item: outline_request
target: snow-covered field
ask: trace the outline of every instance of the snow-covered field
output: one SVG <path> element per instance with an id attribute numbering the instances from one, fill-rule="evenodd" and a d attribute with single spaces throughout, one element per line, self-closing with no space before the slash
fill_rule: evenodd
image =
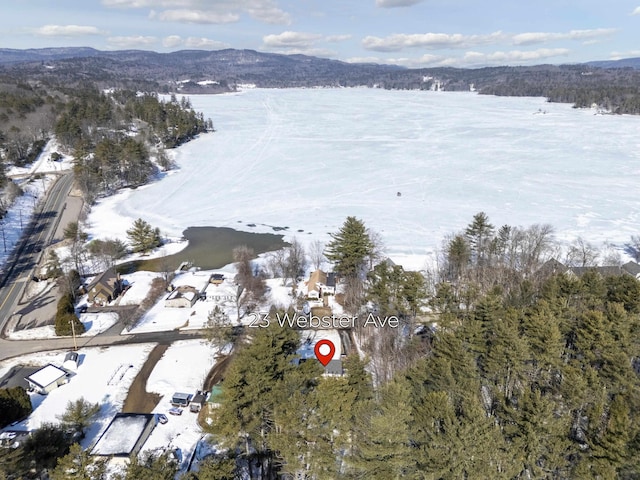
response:
<path id="1" fill-rule="evenodd" d="M 149 186 L 121 193 L 99 203 L 90 215 L 92 235 L 117 237 L 134 218 L 142 217 L 176 237 L 188 226 L 209 225 L 272 233 L 272 226 L 288 227 L 288 236 L 324 241 L 339 228 L 347 215 L 355 215 L 382 234 L 392 260 L 419 267 L 447 233 L 465 228 L 477 211 L 485 211 L 494 224 L 528 225 L 551 222 L 561 240 L 571 240 L 580 235 L 590 241 L 622 244 L 637 232 L 639 217 L 637 186 L 640 179 L 640 117 L 595 115 L 593 110 L 577 110 L 566 104 L 551 104 L 540 98 L 513 98 L 482 96 L 472 93 L 393 91 L 362 89 L 333 89 L 251 90 L 238 94 L 191 97 L 194 107 L 213 119 L 216 131 L 180 147 L 175 156 L 181 170 Z"/>
<path id="2" fill-rule="evenodd" d="M 171 406 L 171 398 L 174 393 L 179 392 L 195 394 L 196 390 L 202 389 L 206 376 L 215 363 L 215 356 L 216 352 L 206 341 L 181 341 L 171 345 L 157 364 L 147 380 L 147 391 L 157 393 L 163 396 L 153 413 L 162 413 L 166 415 L 169 421 L 165 424 L 158 424 L 142 449 L 146 450 L 169 449 L 179 449 L 181 460 L 184 465 L 188 461 L 203 433 L 197 423 L 197 414 L 190 412 L 188 408 L 183 409 L 182 415 L 178 416 L 171 415 L 167 413 Z"/>

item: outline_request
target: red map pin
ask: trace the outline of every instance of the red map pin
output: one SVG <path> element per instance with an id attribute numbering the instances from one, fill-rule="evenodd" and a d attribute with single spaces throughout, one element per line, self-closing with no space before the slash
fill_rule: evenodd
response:
<path id="1" fill-rule="evenodd" d="M 326 339 L 322 339 L 316 343 L 314 348 L 314 352 L 317 358 L 322 365 L 326 367 L 333 357 L 336 349 L 334 343 Z"/>

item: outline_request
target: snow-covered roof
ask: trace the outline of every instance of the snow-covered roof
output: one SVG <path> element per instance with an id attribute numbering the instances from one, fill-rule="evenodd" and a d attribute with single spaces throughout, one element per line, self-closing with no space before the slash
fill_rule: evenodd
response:
<path id="1" fill-rule="evenodd" d="M 224 281 L 219 284 L 209 283 L 205 289 L 206 295 L 210 296 L 221 295 L 228 296 L 230 295 L 235 296 L 238 290 L 238 286 L 234 283 L 230 281 Z"/>
<path id="2" fill-rule="evenodd" d="M 41 388 L 45 388 L 63 377 L 67 375 L 67 372 L 51 364 L 48 364 L 31 375 L 25 378 L 28 382 L 36 385 Z"/>
<path id="3" fill-rule="evenodd" d="M 168 300 L 180 298 L 184 298 L 192 302 L 195 297 L 196 293 L 193 291 L 180 291 L 176 289 L 177 290 L 173 290 L 167 297 L 166 300 Z"/>
<path id="4" fill-rule="evenodd" d="M 154 416 L 150 414 L 117 414 L 102 435 L 90 453 L 94 455 L 115 456 L 124 456 L 128 455 L 132 452 L 145 429 L 148 423 Z"/>

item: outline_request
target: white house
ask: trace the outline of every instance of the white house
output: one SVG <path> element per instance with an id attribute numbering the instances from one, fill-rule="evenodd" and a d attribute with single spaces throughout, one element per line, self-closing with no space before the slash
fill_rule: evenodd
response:
<path id="1" fill-rule="evenodd" d="M 59 386 L 68 382 L 68 373 L 64 370 L 51 364 L 46 365 L 29 376 L 25 378 L 31 389 L 41 394 L 48 394 Z"/>
<path id="2" fill-rule="evenodd" d="M 174 289 L 165 299 L 165 307 L 176 308 L 191 308 L 193 305 L 199 297 L 199 291 L 194 287 L 188 286 L 180 286 Z"/>

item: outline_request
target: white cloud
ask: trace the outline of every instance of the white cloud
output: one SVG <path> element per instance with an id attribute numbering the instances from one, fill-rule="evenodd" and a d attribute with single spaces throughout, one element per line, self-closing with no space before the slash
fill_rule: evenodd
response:
<path id="1" fill-rule="evenodd" d="M 204 24 L 220 24 L 237 22 L 239 19 L 239 15 L 230 12 L 222 13 L 198 10 L 177 9 L 175 10 L 166 10 L 159 13 L 152 11 L 150 14 L 150 18 L 163 21 Z"/>
<path id="2" fill-rule="evenodd" d="M 177 47 L 183 45 L 184 41 L 179 35 L 172 35 L 165 37 L 162 41 L 162 45 L 167 48 L 172 48 Z"/>
<path id="3" fill-rule="evenodd" d="M 328 58 L 332 58 L 336 56 L 336 52 L 327 49 L 317 48 L 292 48 L 285 50 L 278 50 L 278 53 L 288 55 L 304 55 L 317 57 Z"/>
<path id="4" fill-rule="evenodd" d="M 353 35 L 347 34 L 343 34 L 345 35 L 331 35 L 326 37 L 325 40 L 328 42 L 332 42 L 332 43 L 345 41 L 351 39 Z"/>
<path id="5" fill-rule="evenodd" d="M 242 3 L 255 4 L 257 5 L 248 6 L 244 8 L 251 17 L 269 24 L 283 25 L 287 25 L 291 24 L 291 16 L 286 12 L 278 8 L 270 1 L 266 0 L 262 1 L 258 0 L 259 1 L 246 1 Z"/>
<path id="6" fill-rule="evenodd" d="M 539 50 L 525 51 L 516 50 L 510 51 L 501 51 L 490 53 L 485 53 L 474 51 L 468 51 L 460 56 L 448 56 L 427 54 L 417 57 L 397 57 L 393 58 L 361 57 L 350 58 L 346 61 L 353 63 L 372 63 L 396 65 L 412 68 L 439 67 L 447 66 L 454 67 L 476 67 L 494 65 L 535 63 L 550 58 L 565 56 L 571 52 L 567 49 L 537 49 Z"/>
<path id="7" fill-rule="evenodd" d="M 98 28 L 93 26 L 71 25 L 45 25 L 34 30 L 35 34 L 43 36 L 73 36 L 96 35 L 103 34 Z"/>
<path id="8" fill-rule="evenodd" d="M 512 40 L 515 45 L 524 45 L 540 43 L 544 43 L 561 40 L 576 40 L 593 41 L 603 37 L 611 36 L 618 30 L 611 28 L 598 28 L 600 29 L 574 30 L 563 33 L 541 32 L 530 32 L 513 35 Z"/>
<path id="9" fill-rule="evenodd" d="M 632 15 L 640 15 L 640 6 L 638 7 L 636 7 L 631 14 Z"/>
<path id="10" fill-rule="evenodd" d="M 396 34 L 383 38 L 371 36 L 367 36 L 361 41 L 364 49 L 383 52 L 401 51 L 405 48 L 410 48 L 419 47 L 432 49 L 447 48 L 466 48 L 473 46 L 495 43 L 504 39 L 505 35 L 498 31 L 487 35 L 473 35 L 453 34 L 437 33 L 415 34 Z"/>
<path id="11" fill-rule="evenodd" d="M 384 8 L 402 7 L 409 6 L 419 3 L 424 0 L 376 0 L 376 6 Z"/>
<path id="12" fill-rule="evenodd" d="M 554 49 L 541 49 L 530 51 L 524 51 L 516 50 L 504 52 L 500 51 L 485 55 L 486 60 L 492 63 L 497 63 L 514 62 L 518 63 L 523 62 L 537 61 L 550 58 L 562 56 L 566 56 L 570 53 L 570 49 L 560 48 Z"/>
<path id="13" fill-rule="evenodd" d="M 280 34 L 274 34 L 263 37 L 263 42 L 266 47 L 275 48 L 309 48 L 317 41 L 322 38 L 322 35 L 310 33 L 300 32 L 286 31 Z"/>
<path id="14" fill-rule="evenodd" d="M 610 60 L 618 60 L 626 58 L 633 58 L 640 57 L 640 50 L 631 50 L 629 51 L 621 52 L 617 51 L 611 52 L 610 56 Z"/>
<path id="15" fill-rule="evenodd" d="M 185 47 L 191 49 L 204 49 L 211 50 L 229 48 L 229 44 L 204 37 L 189 37 L 185 39 L 177 35 L 172 35 L 165 37 L 162 41 L 162 45 L 167 48 Z"/>
<path id="16" fill-rule="evenodd" d="M 220 49 L 229 48 L 229 44 L 211 39 L 203 37 L 189 37 L 184 41 L 184 46 L 188 48 L 201 49 Z"/>
<path id="17" fill-rule="evenodd" d="M 581 41 L 585 44 L 595 43 L 604 38 L 612 35 L 618 31 L 613 28 L 599 28 L 597 29 L 575 30 L 561 33 L 551 32 L 528 32 L 517 34 L 506 34 L 499 31 L 488 34 L 467 35 L 463 34 L 432 33 L 416 34 L 396 34 L 385 37 L 367 36 L 362 40 L 362 45 L 365 49 L 380 52 L 388 52 L 401 51 L 408 48 L 439 49 L 470 48 L 487 45 L 509 42 L 515 45 L 527 45 L 552 42 L 552 41 L 569 40 Z"/>
<path id="18" fill-rule="evenodd" d="M 378 57 L 351 57 L 346 59 L 343 61 L 350 63 L 367 63 L 382 64 L 386 63 L 386 61 L 381 59 Z"/>
<path id="19" fill-rule="evenodd" d="M 125 49 L 130 49 L 148 47 L 155 44 L 157 42 L 157 38 L 152 36 L 116 36 L 107 38 L 107 41 L 110 48 Z"/>
<path id="20" fill-rule="evenodd" d="M 289 14 L 278 7 L 275 0 L 218 0 L 214 1 L 208 0 L 102 0 L 103 5 L 116 8 L 152 8 L 150 17 L 165 21 L 211 24 L 228 23 L 238 21 L 240 13 L 244 13 L 259 21 L 271 24 L 291 24 L 291 18 Z"/>

